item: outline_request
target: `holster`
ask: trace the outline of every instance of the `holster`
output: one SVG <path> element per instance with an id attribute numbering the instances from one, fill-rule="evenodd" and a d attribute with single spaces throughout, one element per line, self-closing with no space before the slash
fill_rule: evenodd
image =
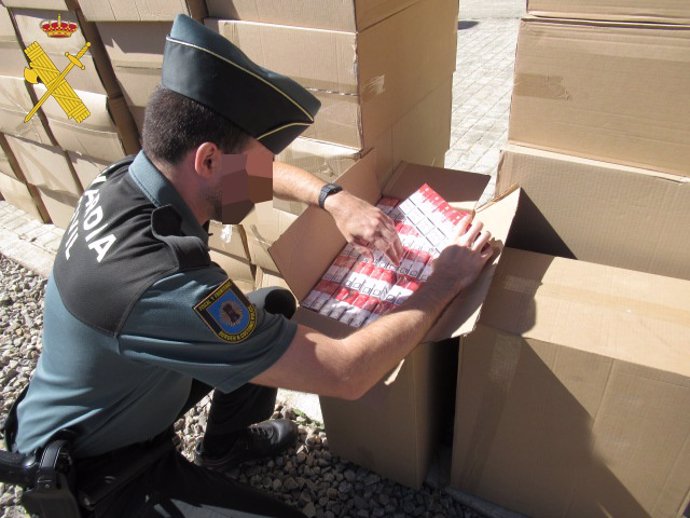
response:
<path id="1" fill-rule="evenodd" d="M 21 502 L 30 515 L 42 518 L 77 518 L 81 516 L 73 491 L 74 472 L 73 465 L 69 452 L 69 440 L 65 438 L 57 438 L 52 440 L 43 448 L 31 454 L 26 455 L 4 451 L 0 451 L 0 481 L 7 484 L 19 485 L 24 489 Z"/>
<path id="2" fill-rule="evenodd" d="M 74 493 L 74 468 L 69 448 L 74 435 L 71 431 L 65 430 L 55 435 L 44 447 L 26 455 L 9 451 L 0 451 L 0 482 L 19 486 L 23 488 L 21 503 L 30 514 L 42 518 L 80 518 L 81 514 Z M 9 450 L 13 449 L 17 426 L 16 407 L 26 394 L 26 387 L 17 400 L 13 403 L 3 427 L 6 443 Z"/>

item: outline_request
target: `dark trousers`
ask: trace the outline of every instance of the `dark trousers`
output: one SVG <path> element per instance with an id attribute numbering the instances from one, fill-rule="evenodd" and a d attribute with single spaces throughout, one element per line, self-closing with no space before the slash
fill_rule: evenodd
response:
<path id="1" fill-rule="evenodd" d="M 171 447 L 163 452 L 152 464 L 121 487 L 106 496 L 85 515 L 102 518 L 143 517 L 251 517 L 256 516 L 279 517 L 304 517 L 302 513 L 253 488 L 236 482 L 221 474 L 196 466 Z M 214 392 L 204 437 L 204 448 L 221 448 L 235 438 L 237 433 L 249 425 L 269 418 L 274 411 L 277 389 L 248 384 L 230 393 Z M 78 461 L 77 472 L 80 480 L 96 485 L 119 470 L 125 472 L 134 460 L 156 447 L 152 443 L 129 447 L 94 458 Z M 295 310 L 294 298 L 287 290 L 266 288 L 248 294 L 248 298 L 256 307 L 262 307 L 268 312 L 291 317 Z M 180 417 L 194 406 L 213 389 L 207 385 L 196 381 L 192 384 L 189 399 L 181 411 Z M 158 442 L 171 441 L 171 437 L 163 436 Z"/>

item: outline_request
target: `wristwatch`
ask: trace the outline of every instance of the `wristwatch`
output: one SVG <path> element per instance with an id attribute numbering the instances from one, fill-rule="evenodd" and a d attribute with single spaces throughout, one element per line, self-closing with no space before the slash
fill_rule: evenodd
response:
<path id="1" fill-rule="evenodd" d="M 327 197 L 331 195 L 339 192 L 343 190 L 342 186 L 334 183 L 328 183 L 321 188 L 318 200 L 319 207 L 324 208 L 325 201 Z"/>

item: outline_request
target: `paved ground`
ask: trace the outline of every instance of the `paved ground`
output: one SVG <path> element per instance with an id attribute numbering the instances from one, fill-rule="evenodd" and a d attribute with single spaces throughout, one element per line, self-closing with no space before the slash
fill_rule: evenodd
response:
<path id="1" fill-rule="evenodd" d="M 460 0 L 457 64 L 457 70 L 454 76 L 451 146 L 446 156 L 446 167 L 482 173 L 493 174 L 497 165 L 501 147 L 506 143 L 515 48 L 519 18 L 524 11 L 524 0 Z M 0 201 L 0 253 L 43 275 L 47 275 L 62 234 L 61 230 L 51 225 L 41 225 L 4 201 Z M 304 412 L 313 419 L 322 421 L 317 397 L 284 391 L 278 395 L 288 403 Z"/>

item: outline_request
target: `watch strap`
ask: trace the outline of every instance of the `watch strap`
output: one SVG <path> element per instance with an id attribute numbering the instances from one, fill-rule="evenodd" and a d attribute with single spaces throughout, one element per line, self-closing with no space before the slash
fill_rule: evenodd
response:
<path id="1" fill-rule="evenodd" d="M 324 185 L 321 189 L 319 194 L 318 203 L 319 207 L 324 208 L 325 200 L 329 195 L 334 194 L 343 190 L 341 186 L 337 184 L 333 183 L 329 183 Z"/>

